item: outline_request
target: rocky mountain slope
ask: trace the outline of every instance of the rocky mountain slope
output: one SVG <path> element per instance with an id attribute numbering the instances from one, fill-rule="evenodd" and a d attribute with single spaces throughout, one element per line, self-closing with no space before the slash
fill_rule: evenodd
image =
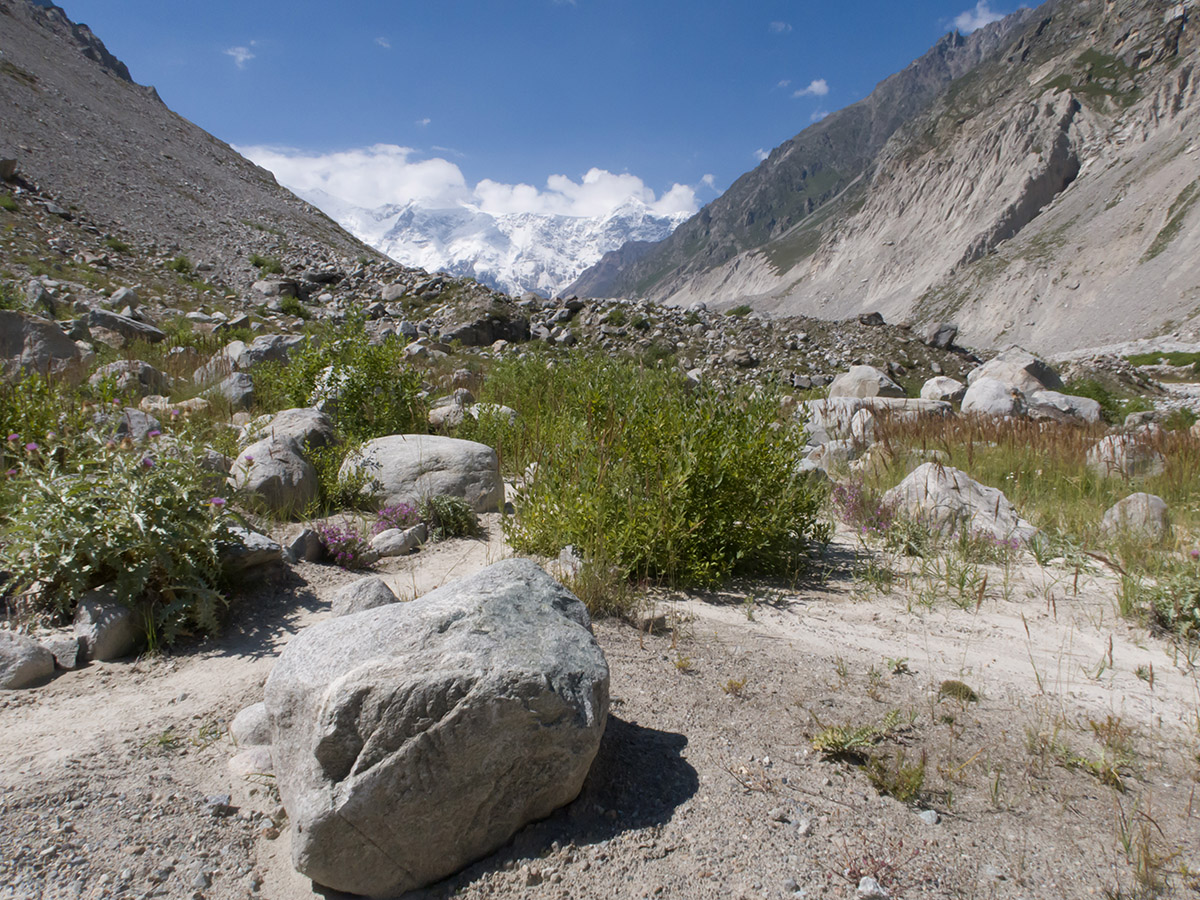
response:
<path id="1" fill-rule="evenodd" d="M 644 202 L 633 198 L 605 215 L 592 217 L 528 213 L 494 215 L 471 205 L 437 209 L 415 201 L 404 205 L 389 204 L 372 209 L 358 208 L 321 191 L 296 190 L 298 194 L 330 215 L 352 234 L 396 260 L 428 270 L 471 277 L 492 287 L 517 295 L 529 290 L 553 297 L 608 252 L 620 248 L 629 241 L 650 242 L 666 238 L 687 215 L 655 215 Z"/>
<path id="2" fill-rule="evenodd" d="M 966 37 L 951 34 L 913 65 L 882 83 L 871 97 L 824 120 L 773 151 L 769 158 L 662 243 L 623 264 L 611 256 L 582 276 L 571 289 L 589 295 L 642 295 L 669 302 L 750 303 L 761 310 L 835 318 L 874 309 L 893 320 L 955 319 L 967 344 L 1020 343 L 1048 352 L 1155 334 L 1195 330 L 1200 312 L 1200 179 L 1200 99 L 1195 76 L 1200 54 L 1196 2 L 1176 4 L 1149 0 L 1062 0 L 1016 14 Z"/>
<path id="3" fill-rule="evenodd" d="M 376 256 L 325 216 L 278 185 L 270 173 L 250 163 L 225 144 L 166 108 L 152 87 L 135 84 L 126 66 L 114 58 L 87 26 L 74 24 L 59 7 L 27 0 L 0 0 L 0 158 L 13 159 L 20 176 L 73 216 L 140 247 L 186 255 L 192 262 L 206 265 L 212 279 L 232 284 L 252 277 L 249 253 L 281 255 L 286 252 Z"/>

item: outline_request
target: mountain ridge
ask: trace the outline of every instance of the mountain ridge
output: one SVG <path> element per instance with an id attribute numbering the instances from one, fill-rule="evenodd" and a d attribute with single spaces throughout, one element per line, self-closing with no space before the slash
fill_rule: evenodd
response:
<path id="1" fill-rule="evenodd" d="M 1018 342 L 1048 352 L 1196 328 L 1200 311 L 1200 241 L 1194 197 L 1200 109 L 1195 75 L 1200 57 L 1195 3 L 1063 1 L 996 24 L 990 56 L 952 82 L 922 111 L 899 125 L 856 180 L 845 179 L 804 217 L 760 241 L 720 253 L 723 236 L 740 226 L 726 211 L 735 207 L 745 220 L 762 209 L 742 181 L 635 264 L 610 267 L 603 285 L 586 272 L 571 288 L 582 295 L 634 294 L 669 303 L 750 304 L 761 311 L 833 318 L 877 310 L 892 320 L 922 323 L 950 317 L 959 323 L 963 339 L 979 347 Z M 760 180 L 798 139 L 792 139 L 755 170 Z M 786 192 L 777 180 L 769 188 Z"/>

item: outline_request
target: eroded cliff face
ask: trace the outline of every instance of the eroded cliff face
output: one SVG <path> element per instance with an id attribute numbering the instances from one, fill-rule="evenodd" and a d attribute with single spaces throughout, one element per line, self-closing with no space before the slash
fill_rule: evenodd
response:
<path id="1" fill-rule="evenodd" d="M 993 345 L 1017 341 L 1047 353 L 1200 326 L 1200 101 L 1197 84 L 1200 43 L 1197 5 L 1128 0 L 1066 0 L 1039 9 L 996 55 L 957 80 L 928 110 L 897 129 L 862 175 L 810 216 L 771 240 L 716 266 L 683 268 L 647 287 L 648 296 L 672 302 L 743 303 L 782 313 L 840 317 L 877 309 L 891 321 L 954 319 L 968 344 Z"/>

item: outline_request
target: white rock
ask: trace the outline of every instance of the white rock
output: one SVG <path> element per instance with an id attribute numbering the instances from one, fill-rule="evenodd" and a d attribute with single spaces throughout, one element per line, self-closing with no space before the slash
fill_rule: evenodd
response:
<path id="1" fill-rule="evenodd" d="M 952 533 L 963 529 L 988 535 L 998 540 L 1029 541 L 1038 530 L 1019 516 L 1002 491 L 981 484 L 957 469 L 930 462 L 919 466 L 898 485 L 884 494 L 883 502 L 909 517 L 917 520 L 942 533 Z"/>

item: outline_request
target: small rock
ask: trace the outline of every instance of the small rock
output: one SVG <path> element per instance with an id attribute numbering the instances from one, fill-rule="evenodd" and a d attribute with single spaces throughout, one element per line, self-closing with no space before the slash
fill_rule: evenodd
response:
<path id="1" fill-rule="evenodd" d="M 357 580 L 339 590 L 332 599 L 331 614 L 334 618 L 397 603 L 398 599 L 384 579 L 378 576 L 371 576 Z"/>
<path id="2" fill-rule="evenodd" d="M 869 876 L 865 876 L 860 879 L 856 892 L 857 900 L 890 900 L 890 894 L 879 884 L 877 880 Z"/>
<path id="3" fill-rule="evenodd" d="M 936 810 L 930 809 L 921 810 L 916 816 L 924 823 L 931 826 L 936 825 L 940 822 L 940 817 Z"/>
<path id="4" fill-rule="evenodd" d="M 53 675 L 55 663 L 53 653 L 29 637 L 6 630 L 0 630 L 0 689 L 11 689 L 28 687 L 46 679 Z"/>

